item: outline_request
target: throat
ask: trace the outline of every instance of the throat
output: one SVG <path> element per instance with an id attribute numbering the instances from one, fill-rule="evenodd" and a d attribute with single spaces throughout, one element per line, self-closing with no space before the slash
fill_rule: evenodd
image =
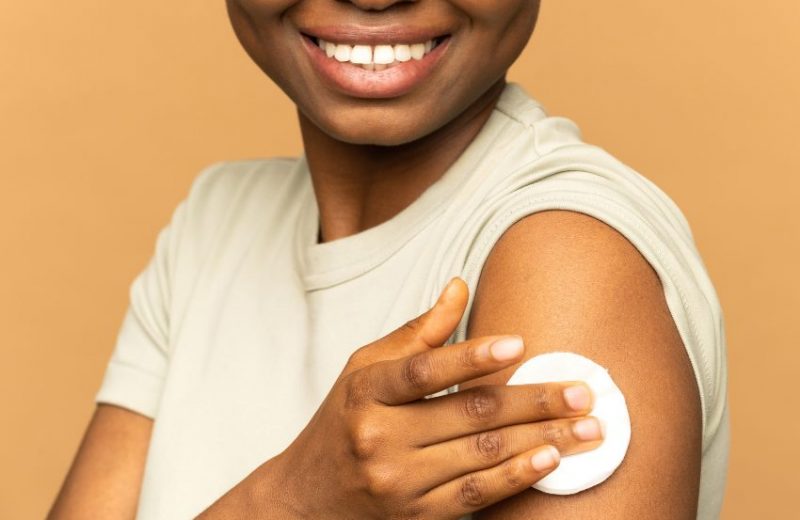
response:
<path id="1" fill-rule="evenodd" d="M 362 169 L 352 168 L 326 168 L 322 174 L 311 174 L 319 208 L 320 220 L 320 228 L 319 243 L 328 242 L 360 233 L 389 221 L 411 205 L 434 183 L 441 177 L 441 173 L 428 168 L 415 168 L 413 163 L 400 164 L 375 163 L 367 162 L 368 167 Z"/>
<path id="2" fill-rule="evenodd" d="M 328 242 L 360 233 L 390 220 L 412 204 L 447 172 L 478 134 L 488 119 L 502 90 L 503 82 L 482 104 L 472 107 L 438 130 L 415 141 L 397 146 L 384 146 L 355 144 L 339 141 L 324 132 L 299 111 L 299 116 L 306 156 L 319 211 L 319 243 Z"/>

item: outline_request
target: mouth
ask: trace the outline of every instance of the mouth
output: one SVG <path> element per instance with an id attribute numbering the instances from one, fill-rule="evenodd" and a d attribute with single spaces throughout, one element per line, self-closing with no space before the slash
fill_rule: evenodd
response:
<path id="1" fill-rule="evenodd" d="M 347 63 L 358 66 L 369 71 L 382 71 L 413 60 L 420 61 L 448 39 L 450 35 L 444 35 L 419 43 L 403 43 L 397 44 L 385 43 L 373 45 L 367 44 L 332 42 L 317 37 L 304 34 L 302 35 L 323 51 L 329 59 L 342 63 Z"/>
<path id="2" fill-rule="evenodd" d="M 378 32 L 323 29 L 313 33 L 304 31 L 300 33 L 306 50 L 319 77 L 329 86 L 341 93 L 353 97 L 369 99 L 383 99 L 401 96 L 420 86 L 433 72 L 448 48 L 451 38 L 450 33 L 431 37 L 427 35 L 386 31 Z"/>

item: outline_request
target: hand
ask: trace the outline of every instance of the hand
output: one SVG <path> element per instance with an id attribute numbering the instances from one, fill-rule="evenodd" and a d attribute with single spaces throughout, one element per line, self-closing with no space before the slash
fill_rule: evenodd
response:
<path id="1" fill-rule="evenodd" d="M 560 383 L 512 386 L 486 386 L 428 399 L 424 397 L 449 387 L 505 368 L 522 359 L 524 349 L 520 337 L 483 337 L 441 348 L 459 323 L 467 302 L 467 288 L 462 280 L 453 280 L 431 310 L 381 339 L 356 351 L 309 424 L 286 450 L 247 477 L 257 496 L 272 498 L 281 493 L 295 517 L 333 519 L 458 518 L 525 490 L 557 467 L 561 455 L 592 449 L 601 443 L 597 421 L 583 417 L 592 407 L 592 395 L 583 383 Z"/>

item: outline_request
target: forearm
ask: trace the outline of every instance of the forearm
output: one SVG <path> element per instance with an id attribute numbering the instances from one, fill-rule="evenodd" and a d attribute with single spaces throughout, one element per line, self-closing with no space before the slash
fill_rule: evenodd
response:
<path id="1" fill-rule="evenodd" d="M 285 492 L 287 483 L 278 470 L 278 459 L 271 459 L 257 468 L 242 481 L 226 493 L 199 515 L 195 520 L 221 520 L 226 519 L 249 520 L 295 519 L 302 517 L 297 510 L 290 502 Z"/>
<path id="2" fill-rule="evenodd" d="M 93 415 L 74 461 L 47 518 L 53 520 L 80 518 L 131 518 L 135 516 L 153 421 L 137 413 L 114 405 L 99 404 Z"/>

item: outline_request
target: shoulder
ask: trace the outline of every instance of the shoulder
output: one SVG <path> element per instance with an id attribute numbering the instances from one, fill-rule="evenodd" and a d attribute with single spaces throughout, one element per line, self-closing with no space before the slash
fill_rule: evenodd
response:
<path id="1" fill-rule="evenodd" d="M 176 207 L 169 223 L 162 231 L 160 241 L 160 255 L 166 258 L 173 271 L 185 273 L 191 280 L 209 258 L 230 252 L 243 252 L 255 240 L 269 237 L 274 229 L 285 225 L 285 212 L 288 207 L 298 207 L 306 191 L 308 182 L 299 159 L 278 158 L 226 161 L 214 163 L 204 168 L 196 175 L 187 194 Z"/>
<path id="2" fill-rule="evenodd" d="M 216 162 L 202 169 L 192 182 L 188 198 L 189 201 L 198 205 L 218 203 L 236 196 L 237 193 L 254 189 L 269 189 L 279 186 L 292 178 L 292 174 L 296 169 L 300 160 L 295 158 L 272 158 L 270 159 L 242 159 Z"/>
<path id="3" fill-rule="evenodd" d="M 520 334 L 526 343 L 526 359 L 552 350 L 574 351 L 606 366 L 627 399 L 632 425 L 631 445 L 622 467 L 605 483 L 573 497 L 540 497 L 532 500 L 533 492 L 524 494 L 494 509 L 505 512 L 535 512 L 560 518 L 567 510 L 587 516 L 601 504 L 607 517 L 624 518 L 660 517 L 691 518 L 696 512 L 702 445 L 701 403 L 692 367 L 666 302 L 658 275 L 632 244 L 614 228 L 585 214 L 565 211 L 546 211 L 526 217 L 511 226 L 496 244 L 483 269 L 471 313 L 468 334 L 473 337 L 495 334 Z M 470 384 L 504 384 L 516 367 Z M 502 513 L 495 518 L 512 518 Z"/>
<path id="4" fill-rule="evenodd" d="M 626 289 L 645 290 L 663 300 L 663 292 L 657 275 L 644 257 L 620 232 L 598 219 L 586 214 L 573 211 L 547 210 L 523 217 L 508 228 L 494 246 L 484 266 L 480 283 L 494 286 L 495 277 L 506 280 L 512 275 L 518 276 L 528 284 L 540 284 L 556 280 L 561 290 L 578 289 L 584 295 L 589 291 L 593 296 L 607 298 L 624 295 Z M 582 303 L 570 294 L 563 294 L 573 304 Z M 502 286 L 509 290 L 523 289 L 506 283 Z M 588 301 L 591 296 L 584 296 Z"/>
<path id="5" fill-rule="evenodd" d="M 263 221 L 265 216 L 276 211 L 277 207 L 295 203 L 303 195 L 307 180 L 301 168 L 301 160 L 292 158 L 275 158 L 271 159 L 254 159 L 217 162 L 205 168 L 196 176 L 186 197 L 181 203 L 185 223 L 184 230 L 187 234 L 208 237 L 215 234 L 216 230 L 247 226 L 250 222 Z"/>
<path id="6" fill-rule="evenodd" d="M 564 509 L 584 500 L 590 509 L 593 494 L 610 501 L 626 489 L 660 488 L 678 492 L 689 512 L 697 501 L 696 481 L 704 450 L 725 444 L 726 374 L 725 336 L 720 304 L 682 211 L 658 186 L 599 147 L 580 141 L 577 126 L 562 118 L 518 116 L 536 113 L 532 110 L 510 110 L 508 144 L 504 149 L 502 171 L 487 173 L 492 185 L 476 210 L 469 211 L 460 225 L 466 250 L 447 274 L 462 274 L 472 292 L 471 306 L 454 339 L 496 334 L 519 334 L 525 339 L 528 357 L 554 350 L 570 350 L 594 359 L 609 369 L 629 399 L 634 430 L 629 457 L 609 483 L 567 501 Z M 665 465 L 663 477 L 647 477 L 651 464 L 667 464 L 666 454 L 685 465 Z M 514 369 L 472 383 L 505 384 Z M 639 510 L 642 504 L 628 503 L 632 512 Z M 647 494 L 649 500 L 658 501 L 658 494 Z M 681 487 L 683 478 L 691 487 Z M 673 504 L 666 495 L 663 503 Z"/>
<path id="7" fill-rule="evenodd" d="M 474 305 L 480 308 L 485 292 L 479 285 L 505 288 L 513 286 L 508 275 L 516 268 L 525 280 L 552 287 L 562 287 L 561 293 L 548 296 L 548 305 L 554 318 L 560 314 L 554 305 L 570 305 L 570 309 L 597 312 L 580 305 L 599 306 L 599 302 L 629 304 L 634 290 L 638 299 L 645 288 L 663 305 L 671 327 L 679 332 L 679 352 L 687 357 L 699 385 L 705 447 L 711 442 L 720 426 L 725 405 L 725 342 L 721 309 L 717 296 L 696 246 L 687 221 L 678 207 L 658 186 L 599 147 L 584 142 L 557 147 L 499 175 L 490 196 L 482 201 L 480 211 L 471 211 L 461 226 L 466 237 L 460 243 L 469 244 L 458 267 L 474 295 Z M 459 327 L 457 339 L 464 338 L 473 321 L 472 316 Z"/>
<path id="8" fill-rule="evenodd" d="M 470 334 L 480 329 L 509 327 L 535 331 L 536 344 L 547 350 L 575 346 L 588 354 L 623 363 L 631 361 L 631 355 L 648 347 L 661 348 L 682 367 L 688 367 L 688 387 L 696 386 L 681 338 L 670 313 L 659 276 L 637 248 L 617 230 L 605 223 L 588 215 L 570 211 L 550 210 L 527 216 L 513 224 L 497 242 L 483 267 L 470 316 Z"/>

